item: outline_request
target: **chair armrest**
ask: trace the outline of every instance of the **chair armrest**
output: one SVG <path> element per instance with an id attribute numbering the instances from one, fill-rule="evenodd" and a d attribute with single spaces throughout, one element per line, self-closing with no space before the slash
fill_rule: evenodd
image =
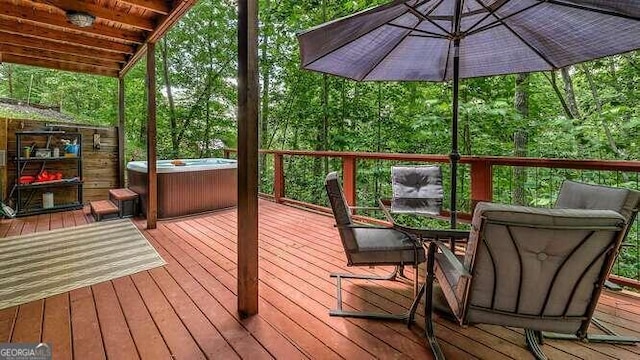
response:
<path id="1" fill-rule="evenodd" d="M 358 229 L 356 228 L 375 229 L 392 229 L 392 227 L 387 227 L 370 225 L 362 224 L 355 224 L 339 225 L 335 224 L 334 227 L 339 228 Z"/>
<path id="2" fill-rule="evenodd" d="M 457 240 L 464 239 L 468 239 L 470 235 L 470 230 L 446 229 L 429 229 L 415 228 L 406 226 L 398 225 L 394 225 L 395 229 L 417 236 L 421 237 L 425 239 L 453 239 Z"/>
<path id="3" fill-rule="evenodd" d="M 389 210 L 388 211 L 388 207 L 390 203 L 388 199 L 378 199 L 379 209 L 384 213 L 386 220 L 392 224 L 394 224 L 395 223 L 393 218 Z"/>
<path id="4" fill-rule="evenodd" d="M 455 271 L 456 275 L 461 278 L 471 278 L 471 274 L 463 265 L 449 248 L 447 245 L 439 241 L 433 242 L 436 244 L 442 255 L 436 257 L 438 263 L 442 268 L 446 268 Z M 439 264 L 443 259 L 447 264 Z"/>
<path id="5" fill-rule="evenodd" d="M 347 207 L 351 210 L 369 211 L 380 211 L 382 210 L 378 207 L 371 207 L 353 206 L 352 206 Z"/>

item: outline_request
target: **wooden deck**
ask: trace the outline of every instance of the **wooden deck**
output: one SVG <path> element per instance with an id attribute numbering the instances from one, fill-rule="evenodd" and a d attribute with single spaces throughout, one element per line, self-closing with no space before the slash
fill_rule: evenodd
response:
<path id="1" fill-rule="evenodd" d="M 55 359 L 206 359 L 265 359 L 270 358 L 291 359 L 431 358 L 421 333 L 423 318 L 410 331 L 402 324 L 367 320 L 330 318 L 327 310 L 335 306 L 335 284 L 327 274 L 335 271 L 383 274 L 387 269 L 348 269 L 332 218 L 287 206 L 260 201 L 260 315 L 243 321 L 236 313 L 236 210 L 231 210 L 179 220 L 158 222 L 158 229 L 143 232 L 169 265 L 0 311 L 0 342 L 52 342 Z M 462 328 L 439 318 L 435 329 L 448 359 L 530 359 L 521 331 L 495 326 L 477 326 Z M 383 284 L 345 283 L 343 298 L 347 308 L 399 311 L 410 304 L 411 284 L 387 282 Z M 548 341 L 543 347 L 551 359 L 640 359 L 640 346 L 621 346 L 560 341 Z M 597 317 L 623 334 L 640 336 L 640 298 L 618 293 L 605 293 L 598 308 Z M 79 225 L 92 221 L 86 210 L 1 221 L 0 237 Z M 142 229 L 144 221 L 137 221 Z"/>

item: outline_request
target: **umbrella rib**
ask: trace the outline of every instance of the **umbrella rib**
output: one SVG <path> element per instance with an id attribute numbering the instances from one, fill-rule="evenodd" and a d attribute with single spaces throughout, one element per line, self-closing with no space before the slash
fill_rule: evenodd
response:
<path id="1" fill-rule="evenodd" d="M 543 60 L 554 69 L 559 68 L 545 56 L 542 52 L 537 49 L 527 41 L 507 24 L 496 14 L 483 3 L 482 0 L 475 0 L 488 11 L 508 30 L 515 36 L 525 45 L 539 56 Z"/>
<path id="2" fill-rule="evenodd" d="M 448 69 L 450 55 L 451 53 L 451 49 L 452 43 L 450 40 L 448 43 L 448 49 L 446 58 L 445 63 L 444 74 L 443 72 L 442 82 L 445 82 L 446 80 L 446 76 Z"/>
<path id="3" fill-rule="evenodd" d="M 358 40 L 366 35 L 368 35 L 371 31 L 376 30 L 386 25 L 389 25 L 390 21 L 393 21 L 407 14 L 410 11 L 406 11 L 396 17 L 392 19 L 388 22 L 383 23 L 367 32 L 360 35 L 354 39 L 343 44 L 339 46 L 334 49 L 323 54 L 317 58 L 305 64 L 303 64 L 303 67 L 307 67 L 322 59 L 331 54 L 341 49 L 351 43 Z"/>
<path id="4" fill-rule="evenodd" d="M 475 24 L 467 30 L 466 34 L 467 36 L 491 29 L 499 25 L 500 25 L 500 21 L 496 21 L 478 28 L 477 30 L 471 31 L 474 27 L 478 25 L 482 21 L 484 21 L 488 16 L 492 16 L 490 12 L 485 18 Z M 501 17 L 502 21 L 506 20 L 525 11 L 529 10 L 544 3 L 545 2 L 537 2 L 522 9 L 508 15 L 502 18 Z M 495 10 L 497 11 L 499 9 L 499 8 Z"/>
<path id="5" fill-rule="evenodd" d="M 417 17 L 422 20 L 427 21 L 438 28 L 446 34 L 451 35 L 451 33 L 438 24 L 430 18 L 426 16 L 416 9 L 410 5 L 409 5 L 405 3 L 403 5 L 408 8 L 408 11 Z M 439 2 L 434 8 L 440 4 L 443 2 Z"/>
<path id="6" fill-rule="evenodd" d="M 419 26 L 421 24 L 420 20 L 414 27 L 414 29 L 405 29 L 408 30 L 406 34 L 402 36 L 402 38 L 383 56 L 366 72 L 362 78 L 362 79 L 366 79 L 369 74 L 383 62 L 401 43 L 411 34 L 412 30 L 415 30 L 415 27 Z"/>
<path id="7" fill-rule="evenodd" d="M 447 37 L 441 34 L 431 32 L 414 28 L 409 27 L 407 26 L 399 25 L 391 23 L 387 23 L 387 25 L 403 29 L 413 31 L 411 32 L 416 32 L 421 33 L 425 35 L 429 35 L 431 37 L 446 39 Z"/>
<path id="8" fill-rule="evenodd" d="M 630 15 L 614 11 L 607 10 L 581 5 L 576 4 L 566 3 L 562 1 L 554 0 L 535 0 L 542 3 L 545 2 L 561 6 L 569 7 L 582 10 L 594 12 L 606 15 L 628 19 L 633 20 L 640 21 L 640 17 Z"/>
<path id="9" fill-rule="evenodd" d="M 471 33 L 474 28 L 475 28 L 481 23 L 489 17 L 491 16 L 491 13 L 488 13 L 480 19 L 467 29 L 465 32 L 467 34 Z M 512 0 L 502 0 L 502 1 L 494 10 L 494 11 L 498 11 L 500 9 L 505 5 L 511 1 Z M 508 17 L 512 16 L 514 14 L 510 14 Z"/>

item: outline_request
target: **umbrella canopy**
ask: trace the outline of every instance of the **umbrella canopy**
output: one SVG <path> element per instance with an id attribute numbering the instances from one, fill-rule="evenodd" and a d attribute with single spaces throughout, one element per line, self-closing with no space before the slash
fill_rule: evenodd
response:
<path id="1" fill-rule="evenodd" d="M 577 63 L 634 50 L 640 48 L 640 0 L 397 0 L 390 3 L 321 25 L 299 34 L 303 68 L 344 77 L 359 81 L 375 80 L 416 81 L 453 81 L 451 176 L 451 225 L 455 228 L 458 148 L 458 91 L 459 79 L 504 74 L 552 70 Z"/>
<path id="2" fill-rule="evenodd" d="M 454 43 L 459 40 L 460 78 L 466 78 L 515 73 L 551 70 L 585 61 L 633 50 L 640 47 L 640 0 L 411 0 L 396 1 L 318 26 L 299 34 L 303 68 L 357 80 L 446 81 L 453 79 Z M 460 11 L 456 17 L 456 5 Z"/>

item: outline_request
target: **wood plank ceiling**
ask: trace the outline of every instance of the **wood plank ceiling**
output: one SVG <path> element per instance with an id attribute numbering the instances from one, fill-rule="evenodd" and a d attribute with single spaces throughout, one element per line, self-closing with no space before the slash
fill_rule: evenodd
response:
<path id="1" fill-rule="evenodd" d="M 126 72 L 145 52 L 147 43 L 157 41 L 189 9 L 194 5 L 197 0 L 0 0 L 0 62 L 13 63 L 76 72 L 115 77 L 123 76 Z M 83 12 L 94 16 L 95 20 L 92 26 L 80 27 L 71 23 L 67 18 L 68 12 Z"/>

